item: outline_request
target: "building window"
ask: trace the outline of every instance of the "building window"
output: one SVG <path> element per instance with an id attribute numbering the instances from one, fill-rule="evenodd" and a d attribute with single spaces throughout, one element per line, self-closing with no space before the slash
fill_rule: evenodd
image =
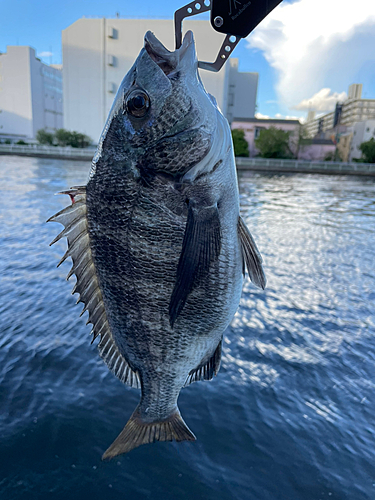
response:
<path id="1" fill-rule="evenodd" d="M 118 31 L 113 27 L 112 26 L 108 26 L 107 31 L 108 37 L 112 39 L 117 39 L 118 35 Z"/>
<path id="2" fill-rule="evenodd" d="M 254 138 L 257 139 L 255 138 L 259 137 L 259 135 L 262 129 L 263 131 L 264 127 L 256 127 L 255 129 Z"/>
<path id="3" fill-rule="evenodd" d="M 108 82 L 108 84 L 107 88 L 109 93 L 115 93 L 116 91 L 116 87 L 115 83 L 111 82 Z"/>

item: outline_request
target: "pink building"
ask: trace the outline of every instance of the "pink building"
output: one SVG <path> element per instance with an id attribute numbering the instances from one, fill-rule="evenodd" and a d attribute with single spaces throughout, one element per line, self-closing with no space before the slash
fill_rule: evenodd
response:
<path id="1" fill-rule="evenodd" d="M 284 131 L 292 132 L 290 138 L 290 147 L 293 152 L 297 153 L 300 125 L 299 120 L 269 119 L 245 118 L 234 118 L 231 125 L 231 129 L 243 129 L 245 133 L 245 138 L 249 146 L 250 157 L 254 157 L 259 153 L 255 146 L 255 139 L 258 137 L 261 130 L 273 127 L 280 129 Z"/>

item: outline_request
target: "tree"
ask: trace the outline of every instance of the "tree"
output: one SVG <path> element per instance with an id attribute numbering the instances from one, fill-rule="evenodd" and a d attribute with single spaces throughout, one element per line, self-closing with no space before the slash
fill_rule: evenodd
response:
<path id="1" fill-rule="evenodd" d="M 53 134 L 48 132 L 44 129 L 41 129 L 37 131 L 36 137 L 37 141 L 41 144 L 46 144 L 53 145 L 54 141 L 54 136 Z"/>
<path id="2" fill-rule="evenodd" d="M 74 131 L 70 131 L 63 129 L 58 129 L 55 134 L 55 137 L 58 145 L 63 147 L 70 146 L 76 148 L 84 148 L 88 146 L 92 142 L 90 138 L 84 134 Z"/>
<path id="3" fill-rule="evenodd" d="M 58 146 L 65 147 L 71 145 L 71 140 L 72 140 L 71 136 L 71 132 L 65 129 L 61 128 L 61 129 L 56 130 L 55 135 L 56 141 Z"/>
<path id="4" fill-rule="evenodd" d="M 266 158 L 290 159 L 294 156 L 290 148 L 289 143 L 291 132 L 278 129 L 274 127 L 269 127 L 271 128 L 261 130 L 257 139 L 255 139 L 255 144 L 259 152 L 259 156 Z"/>
<path id="5" fill-rule="evenodd" d="M 233 140 L 234 152 L 236 157 L 249 157 L 249 153 L 248 144 L 245 138 L 245 134 L 244 130 L 240 129 L 234 129 L 231 131 Z"/>
<path id="6" fill-rule="evenodd" d="M 71 134 L 70 145 L 73 147 L 80 148 L 84 148 L 90 145 L 91 141 L 89 137 L 84 134 L 73 131 Z"/>
<path id="7" fill-rule="evenodd" d="M 368 141 L 364 142 L 360 144 L 359 148 L 360 152 L 361 150 L 362 156 L 360 160 L 366 163 L 375 163 L 375 140 L 373 137 Z"/>

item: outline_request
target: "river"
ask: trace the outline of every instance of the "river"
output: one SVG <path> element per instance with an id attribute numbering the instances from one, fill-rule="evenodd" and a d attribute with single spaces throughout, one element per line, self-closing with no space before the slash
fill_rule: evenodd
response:
<path id="1" fill-rule="evenodd" d="M 182 415 L 199 440 L 193 443 L 158 443 L 141 447 L 110 462 L 101 462 L 101 454 L 119 433 L 138 402 L 138 391 L 124 386 L 107 370 L 90 341 L 90 329 L 70 293 L 73 283 L 65 281 L 69 262 L 56 269 L 56 264 L 65 250 L 65 240 L 50 248 L 48 244 L 62 228 L 45 220 L 68 203 L 68 197 L 53 194 L 67 187 L 86 183 L 90 163 L 0 156 L 0 291 L 2 299 L 0 306 L 0 500 L 68 499 L 73 500 L 179 500 L 373 500 L 375 496 L 375 269 L 375 178 L 294 174 L 240 173 L 241 210 L 264 258 L 268 284 L 265 291 L 258 290 L 246 279 L 239 309 L 225 335 L 221 372 L 212 382 L 195 383 L 182 391 L 179 402 Z"/>

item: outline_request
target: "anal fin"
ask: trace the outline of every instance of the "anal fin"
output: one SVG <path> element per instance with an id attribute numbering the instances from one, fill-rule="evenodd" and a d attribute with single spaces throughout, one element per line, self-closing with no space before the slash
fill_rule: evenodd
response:
<path id="1" fill-rule="evenodd" d="M 211 380 L 215 376 L 216 376 L 220 368 L 221 363 L 222 343 L 222 338 L 218 345 L 213 354 L 208 361 L 201 364 L 195 369 L 191 370 L 184 385 L 185 387 L 189 385 L 194 382 L 201 380 Z"/>

